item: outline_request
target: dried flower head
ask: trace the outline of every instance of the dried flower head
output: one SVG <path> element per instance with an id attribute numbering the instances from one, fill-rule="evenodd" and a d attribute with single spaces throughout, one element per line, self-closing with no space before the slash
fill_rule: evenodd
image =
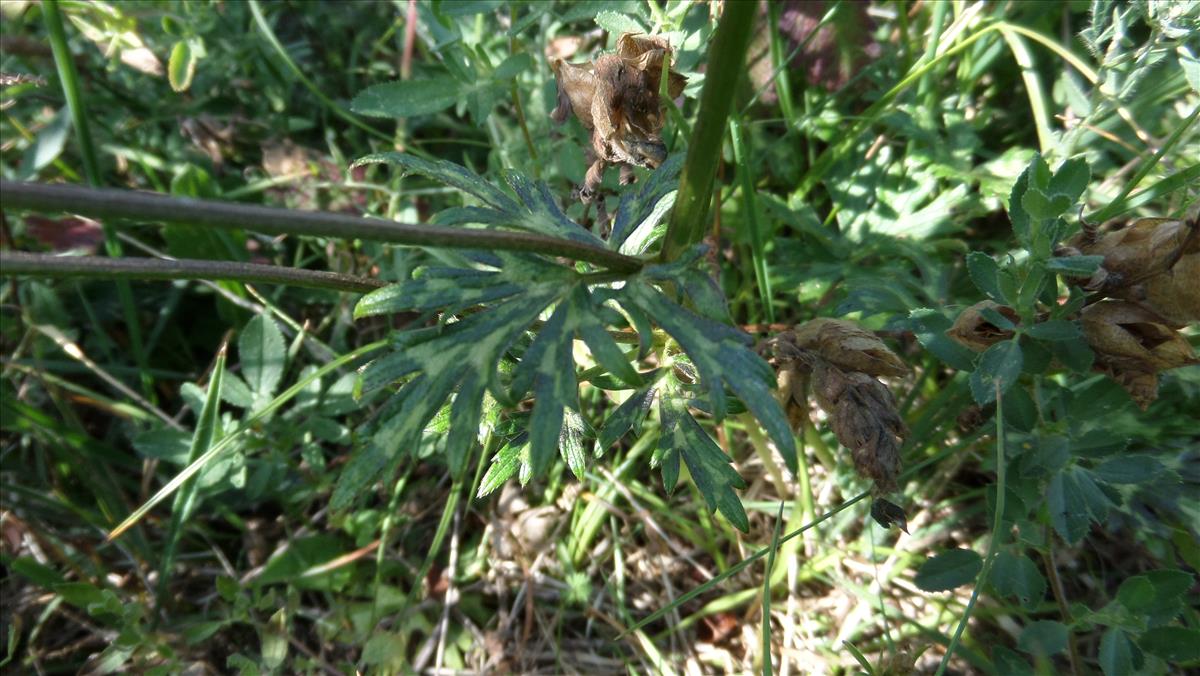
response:
<path id="1" fill-rule="evenodd" d="M 798 348 L 815 352 L 822 358 L 845 370 L 862 372 L 874 376 L 903 376 L 909 373 L 908 366 L 873 333 L 862 328 L 852 321 L 826 318 L 819 318 L 808 321 L 794 330 L 781 335 L 790 334 L 790 340 Z"/>
<path id="2" fill-rule="evenodd" d="M 660 95 L 664 68 L 669 68 L 672 51 L 667 40 L 660 36 L 625 34 L 618 39 L 616 53 L 603 55 L 586 64 L 570 64 L 558 58 L 552 62 L 558 86 L 557 106 L 550 116 L 557 122 L 564 122 L 569 112 L 573 112 L 587 130 L 592 132 L 592 151 L 596 158 L 588 171 L 580 196 L 586 202 L 591 200 L 602 179 L 605 166 L 609 163 L 621 165 L 623 169 L 634 166 L 656 168 L 666 158 L 666 148 L 660 136 L 664 120 Z M 667 94 L 673 99 L 682 93 L 687 78 L 668 69 Z M 622 171 L 622 182 L 632 182 L 632 172 Z"/>
<path id="3" fill-rule="evenodd" d="M 1013 331 L 998 327 L 984 316 L 984 310 L 992 310 L 1015 324 L 1019 323 L 1019 316 L 1013 308 L 990 300 L 986 300 L 969 307 L 962 312 L 950 329 L 946 330 L 946 335 L 965 346 L 975 351 L 983 351 L 995 343 L 1009 339 L 1014 335 Z"/>
<path id="4" fill-rule="evenodd" d="M 1095 352 L 1097 369 L 1107 373 L 1123 386 L 1143 409 L 1157 397 L 1157 372 L 1200 362 L 1189 342 L 1149 309 L 1128 301 L 1106 300 L 1086 308 L 1081 315 L 1081 323 L 1086 340 Z"/>
<path id="5" fill-rule="evenodd" d="M 856 470 L 862 475 L 873 480 L 879 491 L 888 492 L 895 490 L 900 468 L 900 440 L 906 436 L 907 430 L 896 409 L 896 401 L 887 387 L 871 376 L 858 372 L 846 372 L 827 362 L 819 361 L 814 369 L 813 388 L 818 403 L 829 416 L 834 434 L 842 445 L 850 449 Z"/>
<path id="6" fill-rule="evenodd" d="M 767 355 L 777 370 L 780 396 L 794 425 L 801 421 L 800 416 L 807 415 L 806 391 L 811 386 L 818 404 L 828 415 L 833 430 L 840 443 L 851 451 L 853 462 L 860 475 L 875 481 L 877 490 L 883 492 L 895 491 L 900 465 L 900 441 L 908 432 L 896 409 L 896 402 L 888 388 L 873 376 L 900 376 L 908 373 L 908 367 L 879 338 L 850 321 L 821 318 L 780 333 L 760 345 L 760 351 Z"/>
<path id="7" fill-rule="evenodd" d="M 1128 227 L 1100 236 L 1091 231 L 1086 231 L 1076 238 L 1074 246 L 1087 255 L 1099 255 L 1104 257 L 1103 268 L 1106 274 L 1102 282 L 1102 289 L 1111 291 L 1132 286 L 1168 271 L 1180 260 L 1186 250 L 1200 246 L 1196 236 L 1196 227 L 1182 220 L 1159 218 L 1145 218 L 1135 222 Z"/>

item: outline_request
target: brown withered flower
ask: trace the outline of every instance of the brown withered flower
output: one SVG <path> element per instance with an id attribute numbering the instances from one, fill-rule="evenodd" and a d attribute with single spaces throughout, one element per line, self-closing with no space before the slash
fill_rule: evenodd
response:
<path id="1" fill-rule="evenodd" d="M 850 321 L 821 318 L 813 320 L 765 341 L 760 347 L 777 370 L 781 399 L 793 424 L 799 424 L 807 414 L 806 393 L 810 385 L 818 405 L 828 414 L 832 430 L 841 444 L 849 449 L 857 472 L 875 482 L 877 491 L 883 493 L 895 490 L 900 467 L 900 444 L 908 431 L 897 411 L 896 401 L 887 387 L 873 376 L 900 376 L 908 373 L 908 367 L 879 338 Z"/>
<path id="2" fill-rule="evenodd" d="M 1124 228 L 1101 235 L 1093 229 L 1086 229 L 1068 244 L 1086 255 L 1099 255 L 1104 257 L 1102 268 L 1105 273 L 1100 290 L 1112 291 L 1133 286 L 1170 270 L 1188 250 L 1200 247 L 1194 225 L 1181 220 L 1162 218 L 1143 218 Z"/>
<path id="3" fill-rule="evenodd" d="M 991 309 L 1015 324 L 1020 322 L 1019 316 L 1013 308 L 990 300 L 986 300 L 966 308 L 946 332 L 947 336 L 974 351 L 983 351 L 994 344 L 1013 337 L 1013 331 L 1001 328 L 986 319 L 983 314 L 984 310 Z"/>
<path id="4" fill-rule="evenodd" d="M 878 380 L 864 373 L 852 371 L 846 372 L 827 362 L 819 361 L 814 369 L 812 380 L 814 392 L 818 403 L 829 416 L 834 433 L 841 444 L 850 449 L 855 468 L 861 475 L 873 479 L 878 490 L 888 493 L 895 490 L 900 468 L 900 440 L 907 435 L 907 429 L 897 412 L 897 404 L 890 391 Z"/>
<path id="5" fill-rule="evenodd" d="M 1171 269 L 1149 279 L 1143 284 L 1122 295 L 1122 297 L 1137 301 L 1165 319 L 1172 326 L 1181 327 L 1189 323 L 1200 321 L 1200 246 L 1195 252 L 1185 253 Z M 1196 238 L 1196 242 L 1200 244 L 1200 238 Z"/>
<path id="6" fill-rule="evenodd" d="M 579 194 L 583 202 L 591 202 L 599 186 L 607 164 L 621 165 L 621 182 L 628 183 L 633 181 L 632 167 L 657 168 L 667 155 L 661 134 L 664 119 L 660 95 L 664 66 L 669 67 L 672 51 L 665 37 L 625 34 L 618 39 L 616 53 L 603 55 L 586 64 L 570 64 L 559 58 L 552 61 L 558 87 L 557 106 L 551 114 L 553 120 L 562 123 L 572 111 L 585 128 L 592 132 L 591 154 L 594 158 Z M 687 78 L 668 69 L 667 95 L 674 99 L 682 93 Z"/>
<path id="7" fill-rule="evenodd" d="M 790 332 L 792 342 L 800 349 L 812 350 L 824 359 L 845 370 L 862 372 L 874 376 L 903 376 L 909 373 L 908 366 L 896 355 L 873 333 L 865 330 L 852 321 L 826 318 L 818 318 L 809 321 Z"/>
<path id="8" fill-rule="evenodd" d="M 1112 377 L 1126 389 L 1138 405 L 1144 409 L 1157 397 L 1157 374 L 1163 371 L 1200 362 L 1189 342 L 1155 313 L 1143 306 L 1123 300 L 1106 300 L 1090 306 L 1081 313 L 1081 322 L 1085 338 L 1096 355 L 1096 368 Z"/>
<path id="9" fill-rule="evenodd" d="M 1185 221 L 1158 219 L 1143 219 L 1131 227 L 1100 240 L 1101 244 L 1116 235 L 1127 231 L 1152 230 L 1135 237 L 1133 232 L 1122 240 L 1135 243 L 1150 242 L 1142 248 L 1153 248 L 1157 253 L 1157 259 L 1142 261 L 1150 274 L 1138 274 L 1129 254 L 1114 254 L 1118 263 L 1133 268 L 1136 272 L 1123 274 L 1125 284 L 1111 290 L 1111 295 L 1142 305 L 1157 314 L 1173 327 L 1181 327 L 1191 322 L 1200 321 L 1200 224 L 1197 220 Z M 1105 266 L 1109 265 L 1109 253 L 1105 253 Z"/>

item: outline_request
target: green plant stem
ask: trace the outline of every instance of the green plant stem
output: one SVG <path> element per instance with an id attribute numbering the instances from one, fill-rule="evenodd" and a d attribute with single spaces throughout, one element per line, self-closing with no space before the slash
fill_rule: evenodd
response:
<path id="1" fill-rule="evenodd" d="M 292 74 L 327 108 L 336 115 L 373 136 L 389 143 L 394 142 L 390 136 L 361 121 L 348 110 L 325 95 L 315 83 L 308 78 L 291 57 L 275 35 L 262 12 L 257 0 L 249 0 L 248 4 L 256 25 L 270 45 Z"/>
<path id="2" fill-rule="evenodd" d="M 42 10 L 57 71 L 79 145 L 86 179 L 90 186 L 97 187 L 102 186 L 101 173 L 73 58 L 70 52 L 57 0 L 48 0 L 42 3 Z M 135 360 L 139 367 L 141 384 L 143 392 L 149 401 L 154 402 L 156 398 L 143 343 L 132 292 L 128 282 L 120 281 L 116 287 Z M 122 256 L 122 248 L 113 227 L 105 222 L 102 226 L 106 253 L 111 257 Z"/>
<path id="3" fill-rule="evenodd" d="M 736 118 L 731 117 L 729 121 L 730 134 L 735 158 L 737 177 L 741 192 L 741 201 L 744 223 L 749 232 L 751 242 L 753 267 L 764 317 L 767 323 L 775 323 L 775 315 L 772 299 L 772 290 L 765 250 L 765 240 L 761 225 L 757 217 L 754 174 L 741 126 Z"/>
<path id="4" fill-rule="evenodd" d="M 996 410 L 995 414 L 996 428 L 996 500 L 992 531 L 983 565 L 978 576 L 971 596 L 936 672 L 936 676 L 942 676 L 960 641 L 982 589 L 986 585 L 998 549 L 997 544 L 1002 529 L 1006 498 L 1006 469 L 1003 403 L 999 383 L 996 383 Z"/>
<path id="5" fill-rule="evenodd" d="M 745 65 L 745 55 L 758 6 L 756 2 L 732 2 L 726 4 L 708 54 L 708 69 L 701 95 L 699 112 L 689 143 L 687 159 L 682 172 L 678 193 L 665 238 L 662 254 L 662 260 L 672 260 L 704 238 L 710 202 L 729 112 L 732 106 L 737 84 Z"/>
<path id="6" fill-rule="evenodd" d="M 144 280 L 201 279 L 264 283 L 326 289 L 355 293 L 365 293 L 387 285 L 385 281 L 324 271 L 313 271 L 280 266 L 221 261 L 177 259 L 81 257 L 2 251 L 0 255 L 0 276 L 23 276 L 61 278 L 81 277 L 95 279 Z"/>
<path id="7" fill-rule="evenodd" d="M 568 240 L 521 232 L 455 228 L 399 223 L 383 219 L 325 212 L 303 211 L 170 196 L 124 190 L 87 188 L 79 186 L 0 181 L 5 207 L 55 212 L 66 211 L 96 218 L 116 218 L 231 229 L 245 229 L 273 235 L 299 235 L 323 237 L 357 238 L 414 246 L 534 252 L 598 264 L 619 272 L 635 272 L 643 266 L 641 260 L 606 249 Z"/>
<path id="8" fill-rule="evenodd" d="M 81 94 L 73 58 L 70 52 L 57 0 L 43 0 L 42 10 L 57 71 L 76 135 L 79 142 L 85 177 L 90 185 L 97 186 L 101 185 L 99 165 L 87 120 L 86 111 Z"/>

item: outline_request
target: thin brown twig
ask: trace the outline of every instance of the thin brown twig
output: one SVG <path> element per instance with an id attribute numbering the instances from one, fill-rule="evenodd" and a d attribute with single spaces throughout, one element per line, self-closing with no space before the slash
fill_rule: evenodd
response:
<path id="1" fill-rule="evenodd" d="M 1056 536 L 1052 529 L 1047 525 L 1045 538 L 1048 545 L 1047 551 L 1041 553 L 1050 581 L 1051 588 L 1063 619 L 1063 623 L 1069 626 L 1073 621 L 1071 612 L 1066 597 L 1061 578 L 1054 560 L 1054 544 Z M 1080 667 L 1080 659 L 1077 642 L 1075 636 L 1069 632 L 1068 637 L 1069 659 L 1073 676 L 1079 676 L 1083 673 Z"/>

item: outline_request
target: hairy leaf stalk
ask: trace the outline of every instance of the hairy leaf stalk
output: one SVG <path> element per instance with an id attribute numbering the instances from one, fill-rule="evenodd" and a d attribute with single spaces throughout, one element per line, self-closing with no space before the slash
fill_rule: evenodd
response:
<path id="1" fill-rule="evenodd" d="M 111 189 L 93 189 L 77 186 L 0 181 L 5 208 L 22 208 L 40 211 L 65 211 L 96 218 L 116 218 L 232 229 L 242 229 L 275 235 L 298 235 L 366 239 L 413 246 L 444 248 L 523 251 L 563 257 L 597 264 L 616 272 L 636 273 L 643 265 L 639 259 L 587 244 L 539 235 L 507 231 L 467 229 L 399 223 L 378 218 L 312 211 L 302 211 Z"/>

